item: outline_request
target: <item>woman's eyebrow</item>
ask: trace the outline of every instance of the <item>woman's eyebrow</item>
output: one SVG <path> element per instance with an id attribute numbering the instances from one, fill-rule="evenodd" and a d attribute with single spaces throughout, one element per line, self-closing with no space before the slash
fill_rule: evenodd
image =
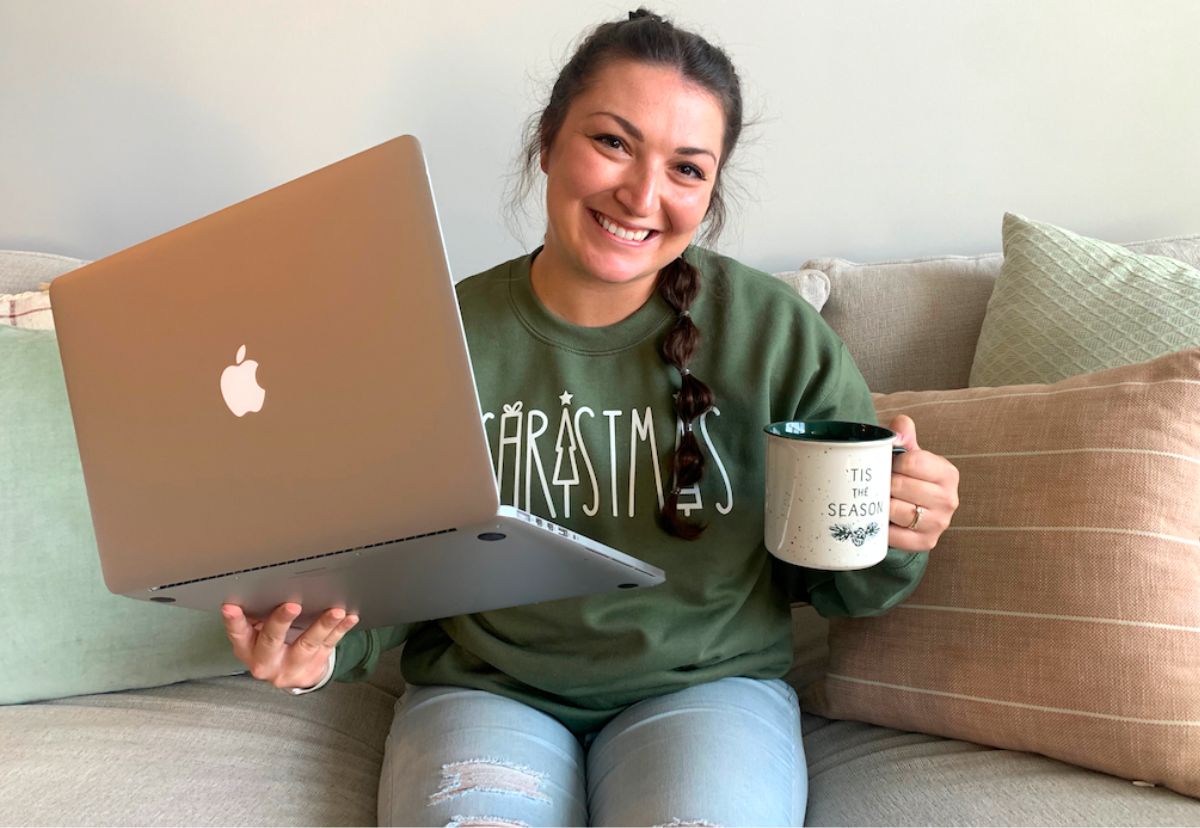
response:
<path id="1" fill-rule="evenodd" d="M 630 122 L 621 116 L 611 112 L 603 111 L 598 111 L 590 114 L 607 116 L 613 119 L 637 141 L 644 141 L 644 136 L 642 132 Z M 714 164 L 717 160 L 715 154 L 711 151 L 706 149 L 695 147 L 677 147 L 674 152 L 683 155 L 693 155 L 706 154 L 713 158 Z"/>

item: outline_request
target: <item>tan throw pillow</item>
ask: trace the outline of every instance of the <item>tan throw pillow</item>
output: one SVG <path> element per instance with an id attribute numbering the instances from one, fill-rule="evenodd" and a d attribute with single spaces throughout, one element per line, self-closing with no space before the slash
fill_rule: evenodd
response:
<path id="1" fill-rule="evenodd" d="M 806 694 L 806 707 L 815 713 L 1041 754 L 1133 780 L 1145 780 L 1200 798 L 1200 349 L 1190 349 L 1153 360 L 1042 385 L 895 393 L 874 397 L 881 422 L 905 412 L 915 420 L 921 446 L 948 457 L 960 470 L 960 509 L 931 556 L 924 580 L 906 602 L 884 616 L 831 622 L 829 673 Z"/>

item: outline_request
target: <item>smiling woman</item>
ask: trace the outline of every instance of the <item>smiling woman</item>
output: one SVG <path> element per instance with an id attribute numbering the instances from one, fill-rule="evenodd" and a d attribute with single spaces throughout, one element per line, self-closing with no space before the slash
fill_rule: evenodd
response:
<path id="1" fill-rule="evenodd" d="M 781 281 L 693 244 L 699 235 L 712 242 L 723 223 L 722 177 L 742 128 L 741 90 L 733 65 L 720 48 L 643 9 L 592 30 L 562 71 L 523 151 L 528 180 L 544 181 L 547 217 L 543 246 L 458 283 L 457 294 L 502 501 L 652 562 L 667 573 L 666 584 L 341 635 L 348 620 L 332 610 L 291 646 L 280 643 L 297 607 L 275 611 L 257 640 L 244 628 L 237 632 L 254 673 L 283 687 L 366 678 L 385 649 L 405 643 L 402 669 L 411 688 L 397 704 L 379 788 L 380 821 L 401 824 L 803 824 L 808 781 L 795 692 L 781 680 L 792 661 L 790 600 L 764 543 L 765 423 L 796 420 L 876 421 L 870 394 L 845 347 L 816 311 Z M 885 560 L 867 569 L 833 572 L 794 567 L 784 573 L 824 615 L 877 614 L 909 595 L 956 504 L 957 475 L 946 460 L 919 450 L 910 421 L 900 423 L 908 452 L 893 466 L 893 489 L 919 501 L 925 518 L 912 525 L 913 501 L 887 503 L 891 523 Z"/>

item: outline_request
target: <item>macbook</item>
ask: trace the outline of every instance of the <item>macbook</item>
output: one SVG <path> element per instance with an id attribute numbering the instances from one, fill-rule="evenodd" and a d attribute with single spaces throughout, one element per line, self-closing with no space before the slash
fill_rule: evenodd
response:
<path id="1" fill-rule="evenodd" d="M 260 617 L 287 600 L 302 603 L 301 627 L 331 606 L 358 614 L 364 627 L 422 620 L 662 583 L 663 571 L 536 516 L 500 504 L 487 439 L 424 156 L 415 137 L 401 136 L 59 277 L 51 283 L 50 297 L 103 575 L 109 590 L 132 598 L 215 611 L 227 600 Z"/>

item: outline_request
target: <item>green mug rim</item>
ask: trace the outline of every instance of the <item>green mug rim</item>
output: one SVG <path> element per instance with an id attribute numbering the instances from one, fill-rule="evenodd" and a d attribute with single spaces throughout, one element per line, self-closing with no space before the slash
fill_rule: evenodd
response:
<path id="1" fill-rule="evenodd" d="M 868 423 L 836 420 L 790 420 L 771 423 L 764 427 L 764 432 L 771 436 L 811 443 L 824 443 L 842 445 L 857 445 L 895 439 L 898 435 L 894 430 Z M 799 426 L 802 430 L 788 429 L 789 426 Z M 815 428 L 819 433 L 811 433 Z"/>

